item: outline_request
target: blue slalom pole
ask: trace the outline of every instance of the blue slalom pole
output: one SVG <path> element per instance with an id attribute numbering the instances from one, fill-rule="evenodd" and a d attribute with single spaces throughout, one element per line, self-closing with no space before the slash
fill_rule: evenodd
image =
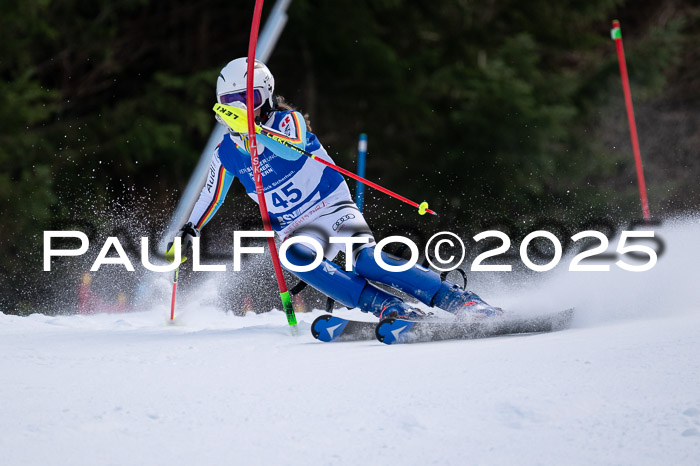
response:
<path id="1" fill-rule="evenodd" d="M 365 169 L 367 145 L 367 135 L 363 133 L 359 135 L 358 152 L 358 158 L 357 175 L 363 178 L 365 177 Z M 363 210 L 364 184 L 358 181 L 356 188 L 356 203 L 361 213 Z"/>

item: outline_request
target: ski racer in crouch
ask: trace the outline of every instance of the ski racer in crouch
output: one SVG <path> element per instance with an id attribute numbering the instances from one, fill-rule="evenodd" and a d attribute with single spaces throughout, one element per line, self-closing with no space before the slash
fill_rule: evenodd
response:
<path id="1" fill-rule="evenodd" d="M 424 317 L 425 313 L 371 283 L 378 282 L 402 291 L 428 306 L 434 306 L 459 316 L 491 316 L 501 314 L 499 310 L 488 305 L 475 294 L 441 278 L 437 273 L 417 265 L 404 272 L 388 272 L 378 265 L 374 258 L 375 239 L 362 214 L 353 201 L 342 174 L 264 135 L 257 136 L 261 175 L 271 226 L 282 240 L 301 234 L 316 239 L 324 248 L 324 261 L 311 271 L 292 273 L 327 296 L 349 308 L 358 308 L 382 319 L 388 317 L 411 319 Z M 211 157 L 210 174 L 187 222 L 177 235 L 182 237 L 183 250 L 187 248 L 220 207 L 234 178 L 238 177 L 250 197 L 257 202 L 247 132 L 247 120 L 231 128 L 218 114 L 216 119 L 229 130 Z M 280 97 L 274 94 L 274 78 L 267 66 L 256 60 L 254 67 L 254 103 L 256 122 L 290 143 L 320 158 L 332 162 L 303 115 L 292 108 Z M 218 103 L 245 109 L 247 58 L 234 59 L 222 69 L 218 77 L 216 90 Z M 331 261 L 345 245 L 328 242 L 331 236 L 365 238 L 367 242 L 353 245 L 353 255 L 345 260 L 354 260 L 354 271 L 348 272 Z M 296 266 L 311 264 L 317 253 L 304 243 L 295 243 L 287 251 L 287 261 Z M 405 264 L 404 260 L 382 252 L 383 261 L 394 266 Z M 171 245 L 166 255 L 172 260 L 175 251 Z"/>

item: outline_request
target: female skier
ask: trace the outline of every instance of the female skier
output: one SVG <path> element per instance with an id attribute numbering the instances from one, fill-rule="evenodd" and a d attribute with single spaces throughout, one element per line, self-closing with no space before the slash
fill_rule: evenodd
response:
<path id="1" fill-rule="evenodd" d="M 381 319 L 387 317 L 412 319 L 423 317 L 426 313 L 405 303 L 402 299 L 373 285 L 370 281 L 381 283 L 402 291 L 429 306 L 434 306 L 458 315 L 492 316 L 501 312 L 482 301 L 477 295 L 441 278 L 437 273 L 417 265 L 404 272 L 388 272 L 378 265 L 374 258 L 375 239 L 362 214 L 353 201 L 344 178 L 338 172 L 271 139 L 259 136 L 257 140 L 261 174 L 271 226 L 282 240 L 301 234 L 316 239 L 324 248 L 324 261 L 312 271 L 291 273 L 329 297 L 348 307 L 372 313 Z M 187 248 L 191 241 L 211 219 L 222 204 L 233 179 L 237 177 L 244 186 L 248 195 L 257 202 L 247 135 L 247 122 L 232 128 L 217 114 L 217 119 L 229 130 L 212 155 L 210 174 L 187 222 L 177 235 L 182 237 L 183 248 Z M 333 162 L 310 128 L 308 120 L 274 93 L 274 77 L 263 63 L 256 60 L 254 67 L 254 106 L 256 122 L 285 140 L 320 158 Z M 217 78 L 217 102 L 221 104 L 245 108 L 247 58 L 240 58 L 227 63 Z M 329 242 L 330 236 L 362 238 L 366 242 L 353 245 L 353 255 L 345 260 L 354 260 L 354 271 L 348 272 L 331 261 L 345 245 Z M 294 265 L 308 265 L 316 256 L 314 250 L 302 243 L 295 243 L 287 250 L 287 260 Z M 404 260 L 382 253 L 383 261 L 393 266 L 405 264 Z M 172 246 L 166 255 L 173 258 Z"/>

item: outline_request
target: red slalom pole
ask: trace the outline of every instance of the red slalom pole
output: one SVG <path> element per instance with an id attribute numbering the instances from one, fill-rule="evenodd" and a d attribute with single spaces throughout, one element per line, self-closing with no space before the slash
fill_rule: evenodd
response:
<path id="1" fill-rule="evenodd" d="M 248 133 L 253 174 L 260 211 L 265 231 L 272 231 L 264 195 L 264 188 L 260 169 L 255 128 L 254 103 L 253 99 L 255 54 L 262 8 L 264 0 L 256 0 L 249 43 L 247 66 L 246 100 L 248 123 Z M 274 239 L 271 235 L 268 239 L 268 246 L 270 250 L 283 308 L 289 324 L 292 328 L 293 335 L 296 331 L 297 322 L 292 303 L 284 278 Z"/>
<path id="2" fill-rule="evenodd" d="M 620 27 L 620 22 L 617 20 L 612 20 L 611 38 L 615 41 L 626 107 L 632 145 L 635 159 L 640 197 L 642 207 L 643 217 L 646 222 L 649 222 L 650 218 L 649 208 L 645 182 L 636 126 L 629 83 L 625 57 L 624 52 Z"/>
<path id="3" fill-rule="evenodd" d="M 173 322 L 174 320 L 174 311 L 175 309 L 176 295 L 178 278 L 179 266 L 175 269 L 174 275 L 172 292 L 171 305 L 170 321 Z"/>

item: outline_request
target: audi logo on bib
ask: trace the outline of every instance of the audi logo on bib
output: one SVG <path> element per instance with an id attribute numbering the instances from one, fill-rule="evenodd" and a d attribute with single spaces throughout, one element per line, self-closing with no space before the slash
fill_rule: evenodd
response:
<path id="1" fill-rule="evenodd" d="M 350 219 L 354 219 L 355 215 L 351 213 L 350 213 L 341 217 L 337 220 L 333 226 L 333 231 L 338 231 L 342 224 L 346 221 Z"/>

